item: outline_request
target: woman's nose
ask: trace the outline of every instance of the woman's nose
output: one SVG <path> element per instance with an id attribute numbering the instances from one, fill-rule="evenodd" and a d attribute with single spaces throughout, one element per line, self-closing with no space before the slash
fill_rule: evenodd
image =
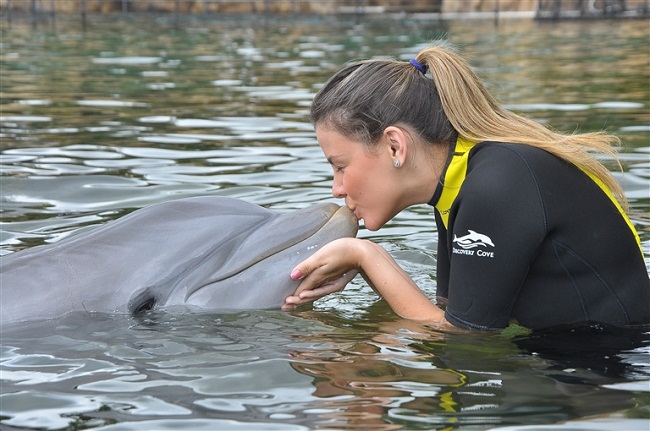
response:
<path id="1" fill-rule="evenodd" d="M 342 182 L 337 180 L 335 177 L 333 182 L 332 189 L 332 193 L 335 198 L 344 198 L 347 196 L 342 185 Z"/>

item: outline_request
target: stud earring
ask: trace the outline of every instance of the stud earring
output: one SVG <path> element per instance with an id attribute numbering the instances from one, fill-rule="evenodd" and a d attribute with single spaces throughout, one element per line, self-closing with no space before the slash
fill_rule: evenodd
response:
<path id="1" fill-rule="evenodd" d="M 400 167 L 400 163 L 399 159 L 395 159 L 394 162 L 394 166 L 395 168 L 399 168 Z"/>

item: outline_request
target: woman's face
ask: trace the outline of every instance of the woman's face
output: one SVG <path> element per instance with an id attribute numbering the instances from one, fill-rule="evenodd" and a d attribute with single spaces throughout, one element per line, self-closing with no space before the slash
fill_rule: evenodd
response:
<path id="1" fill-rule="evenodd" d="M 335 197 L 345 199 L 345 203 L 354 213 L 359 220 L 363 219 L 366 228 L 372 231 L 376 231 L 403 209 L 399 205 L 401 192 L 400 184 L 395 174 L 394 159 L 388 143 L 381 141 L 376 148 L 370 150 L 363 143 L 348 139 L 330 127 L 323 125 L 316 125 L 317 138 L 325 156 L 332 167 L 334 172 L 332 192 Z"/>

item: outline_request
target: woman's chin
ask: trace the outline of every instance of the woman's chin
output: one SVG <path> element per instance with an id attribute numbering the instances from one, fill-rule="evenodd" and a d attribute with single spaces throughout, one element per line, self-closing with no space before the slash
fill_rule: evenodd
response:
<path id="1" fill-rule="evenodd" d="M 382 224 L 378 224 L 371 222 L 373 221 L 368 222 L 364 219 L 360 219 L 360 220 L 365 228 L 366 229 L 370 231 L 378 231 L 382 226 L 383 228 L 383 222 Z"/>

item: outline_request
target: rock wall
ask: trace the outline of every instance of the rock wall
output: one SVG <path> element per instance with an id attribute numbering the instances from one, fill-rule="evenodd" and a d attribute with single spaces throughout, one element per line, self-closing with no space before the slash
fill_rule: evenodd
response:
<path id="1" fill-rule="evenodd" d="M 492 12 L 496 10 L 501 11 L 513 11 L 517 12 L 528 11 L 535 11 L 539 0 L 447 0 L 443 2 L 442 9 L 443 13 L 446 12 L 460 13 L 465 12 Z"/>
<path id="2" fill-rule="evenodd" d="M 244 0 L 0 0 L 0 10 L 22 11 L 29 12 L 36 10 L 40 12 L 74 12 L 85 11 L 89 13 L 101 13 L 127 11 L 132 12 L 203 13 L 207 12 L 220 13 L 256 13 L 260 12 L 283 13 L 302 13 L 335 14 L 344 10 L 351 12 L 362 10 L 376 12 L 426 12 L 461 13 L 484 12 L 535 12 L 539 4 L 539 0 L 252 0 L 248 1 Z M 648 6 L 649 0 L 559 0 L 562 10 L 580 9 L 580 5 L 598 9 L 607 4 L 618 7 L 626 3 L 627 10 L 642 9 Z M 551 0 L 544 0 L 546 6 L 556 4 Z"/>
<path id="3" fill-rule="evenodd" d="M 369 8 L 378 7 L 386 11 L 425 12 L 463 12 L 494 11 L 498 3 L 499 10 L 508 11 L 531 11 L 535 9 L 537 0 L 326 0 L 253 0 L 249 1 L 235 0 L 231 1 L 225 0 L 0 0 L 0 8 L 24 11 L 30 11 L 34 8 L 40 11 L 77 12 L 84 10 L 97 13 L 128 11 L 137 12 L 165 12 L 196 13 L 209 12 L 236 13 L 267 12 L 282 13 L 336 13 L 343 8 L 351 9 L 361 6 Z"/>

